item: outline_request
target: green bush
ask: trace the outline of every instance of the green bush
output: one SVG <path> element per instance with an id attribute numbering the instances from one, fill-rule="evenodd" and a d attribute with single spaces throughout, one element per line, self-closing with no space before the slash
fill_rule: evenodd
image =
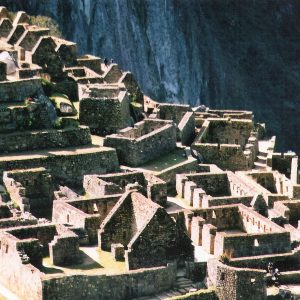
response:
<path id="1" fill-rule="evenodd" d="M 54 90 L 54 84 L 47 80 L 43 78 L 41 80 L 42 87 L 46 96 L 50 97 L 53 94 Z"/>
<path id="2" fill-rule="evenodd" d="M 78 120 L 71 118 L 57 118 L 55 122 L 54 127 L 56 129 L 68 129 L 77 128 L 79 127 L 79 123 Z"/>
<path id="3" fill-rule="evenodd" d="M 39 15 L 37 16 L 30 16 L 30 24 L 42 27 L 46 27 L 50 29 L 50 35 L 58 37 L 62 37 L 62 34 L 59 28 L 59 26 L 56 22 L 56 21 L 51 18 L 44 16 Z"/>

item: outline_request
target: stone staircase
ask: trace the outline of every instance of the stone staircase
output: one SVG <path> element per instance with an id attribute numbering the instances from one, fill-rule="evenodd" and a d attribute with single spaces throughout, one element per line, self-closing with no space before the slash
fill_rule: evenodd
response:
<path id="1" fill-rule="evenodd" d="M 134 300 L 164 300 L 169 299 L 176 296 L 183 295 L 187 293 L 193 289 L 195 289 L 196 285 L 189 279 L 185 277 L 185 274 L 179 271 L 177 274 L 176 281 L 173 289 L 150 296 L 141 297 L 133 299 Z"/>
<path id="2" fill-rule="evenodd" d="M 266 171 L 267 169 L 267 157 L 268 153 L 263 151 L 260 151 L 257 156 L 256 161 L 254 163 L 254 168 L 255 170 L 259 170 Z"/>

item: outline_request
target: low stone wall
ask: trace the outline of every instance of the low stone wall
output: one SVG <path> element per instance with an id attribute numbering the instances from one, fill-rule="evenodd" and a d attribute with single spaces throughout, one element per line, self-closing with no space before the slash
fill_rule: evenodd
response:
<path id="1" fill-rule="evenodd" d="M 24 101 L 27 97 L 30 97 L 37 93 L 39 93 L 42 91 L 41 80 L 38 78 L 34 78 L 36 79 L 30 78 L 32 79 L 27 79 L 15 81 L 9 81 L 1 82 L 0 85 L 0 103 L 3 102 L 20 102 Z"/>
<path id="2" fill-rule="evenodd" d="M 156 174 L 156 176 L 163 180 L 167 183 L 168 192 L 175 193 L 176 191 L 176 174 L 190 172 L 196 172 L 200 170 L 197 160 L 193 158 L 189 158 L 189 159 L 183 162 L 169 168 L 165 169 L 162 171 Z"/>
<path id="3" fill-rule="evenodd" d="M 161 128 L 135 139 L 124 137 L 120 135 L 111 135 L 106 137 L 104 141 L 104 145 L 110 147 L 116 148 L 119 159 L 121 164 L 123 164 L 135 167 L 139 166 L 158 157 L 170 152 L 176 148 L 176 127 L 171 123 L 167 124 Z"/>
<path id="4" fill-rule="evenodd" d="M 57 148 L 61 148 L 79 146 L 91 144 L 91 140 L 90 131 L 88 127 L 82 126 L 78 128 L 72 128 L 60 130 L 31 131 L 18 132 L 7 134 L 0 134 L 0 152 L 6 153 L 10 152 L 27 151 L 46 149 Z"/>
<path id="5" fill-rule="evenodd" d="M 37 219 L 34 218 L 30 219 L 26 219 L 19 217 L 21 218 L 11 218 L 1 219 L 0 222 L 0 229 L 15 227 L 31 225 L 36 225 L 37 223 Z"/>
<path id="6" fill-rule="evenodd" d="M 267 269 L 268 263 L 272 262 L 281 272 L 287 270 L 295 270 L 299 269 L 300 265 L 300 251 L 294 250 L 287 253 L 278 254 L 274 254 L 258 256 L 248 257 L 234 258 L 230 259 L 229 263 L 231 266 L 243 268 L 250 268 L 263 269 L 263 270 Z"/>
<path id="7" fill-rule="evenodd" d="M 208 275 L 210 280 L 212 284 L 215 288 L 219 300 L 236 300 L 241 299 L 258 300 L 258 299 L 262 300 L 266 299 L 266 288 L 264 278 L 266 271 L 253 269 L 244 269 L 234 268 L 226 265 L 215 259 L 208 260 Z"/>
<path id="8" fill-rule="evenodd" d="M 172 288 L 176 280 L 176 267 L 170 263 L 167 267 L 163 267 L 139 270 L 117 275 L 84 275 L 64 276 L 53 278 L 44 277 L 42 280 L 43 300 L 54 300 L 58 299 L 71 300 L 79 300 L 83 299 L 96 300 L 100 299 L 105 300 L 119 300 L 130 299 L 150 295 L 167 290 Z"/>
<path id="9" fill-rule="evenodd" d="M 191 145 L 195 137 L 195 120 L 193 112 L 187 112 L 184 116 L 180 122 L 178 126 L 179 131 L 179 135 L 182 145 L 187 145 L 187 146 Z"/>
<path id="10" fill-rule="evenodd" d="M 286 232 L 279 233 L 261 234 L 239 234 L 241 235 L 233 234 L 228 234 L 217 232 L 215 240 L 215 252 L 216 258 L 224 253 L 229 252 L 231 253 L 232 257 L 243 257 L 261 255 L 275 253 L 285 253 L 291 251 L 290 244 L 290 233 Z"/>
<path id="11" fill-rule="evenodd" d="M 82 184 L 83 176 L 87 174 L 100 174 L 118 171 L 119 169 L 118 160 L 114 149 L 106 148 L 90 148 L 86 149 L 81 149 L 77 151 L 61 151 L 48 153 L 46 152 L 40 155 L 24 156 L 26 157 L 17 156 L 10 157 L 10 161 L 5 157 L 0 158 L 0 175 L 6 170 L 21 169 L 41 167 L 47 168 L 53 177 L 58 179 L 65 183 L 77 183 Z"/>
<path id="12" fill-rule="evenodd" d="M 202 206 L 205 207 L 219 206 L 226 205 L 237 204 L 241 203 L 249 207 L 253 198 L 252 196 L 243 196 L 237 197 L 233 196 L 229 196 L 227 197 L 215 197 L 211 198 L 207 197 L 204 199 L 202 200 L 207 200 L 202 202 Z"/>
<path id="13" fill-rule="evenodd" d="M 235 171 L 242 170 L 246 170 L 252 167 L 252 159 L 248 158 L 244 153 L 239 145 L 233 145 L 235 144 L 230 145 L 222 144 L 221 145 L 215 144 L 204 144 L 196 143 L 191 147 L 199 152 L 203 159 L 204 163 L 216 164 L 219 167 L 224 170 L 229 169 L 227 170 Z"/>

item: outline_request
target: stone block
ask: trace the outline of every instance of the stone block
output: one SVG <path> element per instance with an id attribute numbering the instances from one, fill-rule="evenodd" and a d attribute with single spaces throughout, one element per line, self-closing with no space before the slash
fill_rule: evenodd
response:
<path id="1" fill-rule="evenodd" d="M 124 259 L 125 250 L 123 245 L 119 243 L 117 244 L 112 244 L 111 247 L 111 251 L 113 258 L 117 261 L 123 261 Z"/>

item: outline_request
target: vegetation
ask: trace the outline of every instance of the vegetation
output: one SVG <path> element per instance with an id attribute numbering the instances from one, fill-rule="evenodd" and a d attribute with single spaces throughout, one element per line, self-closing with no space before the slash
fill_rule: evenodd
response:
<path id="1" fill-rule="evenodd" d="M 51 35 L 62 38 L 61 37 L 63 36 L 56 21 L 51 18 L 46 16 L 39 15 L 37 16 L 29 16 L 29 23 L 30 25 L 34 25 L 42 27 L 45 27 L 50 29 L 50 35 Z M 15 19 L 17 13 L 9 11 L 8 14 L 9 19 L 12 21 Z"/>
<path id="2" fill-rule="evenodd" d="M 137 95 L 134 93 L 129 95 L 131 105 L 135 108 L 142 108 L 142 105 L 138 102 L 137 101 Z"/>
<path id="3" fill-rule="evenodd" d="M 79 127 L 79 123 L 78 120 L 71 118 L 57 118 L 55 122 L 54 127 L 56 129 L 68 129 L 77 128 Z"/>
<path id="4" fill-rule="evenodd" d="M 67 96 L 70 101 L 74 101 L 78 100 L 77 89 L 77 84 L 72 80 L 66 79 L 60 82 L 56 83 L 54 83 L 44 78 L 42 78 L 42 87 L 44 91 L 45 94 L 49 97 L 53 96 L 55 94 L 63 94 Z"/>
<path id="5" fill-rule="evenodd" d="M 49 81 L 49 80 L 42 78 L 41 82 L 42 86 L 43 89 L 46 96 L 50 97 L 53 93 L 54 88 L 54 84 Z"/>
<path id="6" fill-rule="evenodd" d="M 233 252 L 230 250 L 226 250 L 219 258 L 220 261 L 225 264 L 228 264 L 233 256 Z"/>
<path id="7" fill-rule="evenodd" d="M 53 19 L 46 16 L 43 16 L 39 15 L 37 16 L 30 16 L 30 24 L 42 27 L 46 27 L 50 29 L 50 35 L 58 37 L 62 37 L 62 34 L 59 28 L 59 25 Z"/>

